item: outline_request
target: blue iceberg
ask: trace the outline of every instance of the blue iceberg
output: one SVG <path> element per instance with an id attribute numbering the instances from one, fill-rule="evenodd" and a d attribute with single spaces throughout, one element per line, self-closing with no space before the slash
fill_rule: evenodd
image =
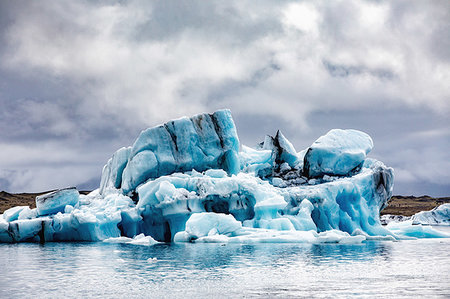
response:
<path id="1" fill-rule="evenodd" d="M 201 114 L 189 118 L 185 117 L 142 131 L 132 146 L 119 149 L 103 168 L 100 188 L 82 196 L 74 189 L 63 189 L 36 199 L 38 208 L 19 207 L 8 210 L 0 217 L 0 242 L 100 241 L 144 245 L 150 245 L 160 242 L 230 242 L 245 243 L 262 242 L 357 243 L 372 239 L 403 239 L 415 235 L 441 237 L 442 233 L 411 226 L 392 229 L 381 225 L 379 213 L 387 204 L 392 195 L 394 174 L 393 169 L 376 160 L 366 157 L 373 145 L 371 138 L 365 133 L 354 130 L 333 130 L 321 137 L 307 149 L 298 152 L 279 130 L 274 137 L 269 136 L 255 149 L 240 144 L 230 110 L 221 110 L 210 114 Z"/>
<path id="2" fill-rule="evenodd" d="M 439 206 L 429 211 L 424 211 L 414 214 L 411 219 L 413 224 L 434 225 L 450 225 L 450 203 L 446 203 Z"/>

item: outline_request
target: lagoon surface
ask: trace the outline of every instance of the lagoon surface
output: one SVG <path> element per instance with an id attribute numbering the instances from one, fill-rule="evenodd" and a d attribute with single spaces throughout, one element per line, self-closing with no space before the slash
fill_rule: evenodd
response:
<path id="1" fill-rule="evenodd" d="M 149 297 L 153 298 L 170 297 L 182 298 L 193 297 L 347 297 L 446 297 L 450 296 L 450 239 L 423 239 L 397 242 L 383 241 L 370 241 L 357 245 L 311 244 L 158 244 L 150 247 L 125 244 L 89 243 L 0 244 L 0 298 L 31 297 L 87 297 L 91 296 L 114 297 Z"/>

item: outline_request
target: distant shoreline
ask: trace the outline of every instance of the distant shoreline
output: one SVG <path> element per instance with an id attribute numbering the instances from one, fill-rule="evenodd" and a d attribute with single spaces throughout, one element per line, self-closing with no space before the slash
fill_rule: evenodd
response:
<path id="1" fill-rule="evenodd" d="M 439 205 L 446 203 L 450 203 L 450 197 L 444 197 L 434 198 L 426 195 L 417 197 L 413 196 L 403 196 L 397 195 L 392 197 L 387 208 L 382 211 L 381 215 L 389 214 L 396 215 L 411 216 L 418 212 L 423 211 L 430 210 Z M 29 206 L 32 208 L 36 208 L 35 197 L 52 191 L 52 190 L 38 193 L 10 193 L 3 191 L 0 192 L 0 215 L 6 210 L 15 206 Z M 82 194 L 87 194 L 91 191 L 78 191 Z"/>

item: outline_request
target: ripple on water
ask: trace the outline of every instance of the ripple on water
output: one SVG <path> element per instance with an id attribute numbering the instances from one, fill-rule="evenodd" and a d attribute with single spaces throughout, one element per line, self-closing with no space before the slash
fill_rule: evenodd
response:
<path id="1" fill-rule="evenodd" d="M 5 297 L 58 296 L 78 297 L 82 296 L 141 297 L 234 297 L 238 296 L 297 297 L 317 296 L 322 297 L 358 297 L 389 296 L 400 297 L 423 296 L 450 296 L 450 256 L 448 239 L 392 242 L 370 242 L 354 245 L 322 244 L 255 244 L 251 245 L 229 244 L 225 246 L 218 244 L 159 244 L 151 247 L 122 244 L 82 243 L 49 243 L 44 245 L 32 244 L 0 244 L 0 294 L 9 294 Z"/>

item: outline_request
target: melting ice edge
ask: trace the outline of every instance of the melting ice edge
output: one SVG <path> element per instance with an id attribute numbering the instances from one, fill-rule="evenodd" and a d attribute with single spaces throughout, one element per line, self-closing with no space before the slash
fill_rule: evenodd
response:
<path id="1" fill-rule="evenodd" d="M 103 169 L 100 187 L 87 195 L 80 195 L 75 188 L 66 188 L 37 197 L 35 210 L 25 206 L 11 208 L 0 215 L 0 242 L 99 241 L 149 245 L 159 242 L 230 242 L 245 243 L 264 242 L 357 243 L 372 239 L 392 240 L 419 237 L 450 237 L 428 226 L 414 225 L 409 221 L 381 226 L 379 213 L 387 204 L 392 195 L 394 175 L 393 169 L 376 160 L 367 157 L 373 146 L 372 139 L 365 133 L 355 130 L 334 129 L 314 142 L 308 149 L 298 152 L 279 130 L 274 137 L 269 136 L 255 149 L 240 144 L 230 110 L 220 110 L 210 114 L 200 114 L 189 118 L 185 117 L 142 131 L 132 146 L 119 149 L 109 160 Z"/>

